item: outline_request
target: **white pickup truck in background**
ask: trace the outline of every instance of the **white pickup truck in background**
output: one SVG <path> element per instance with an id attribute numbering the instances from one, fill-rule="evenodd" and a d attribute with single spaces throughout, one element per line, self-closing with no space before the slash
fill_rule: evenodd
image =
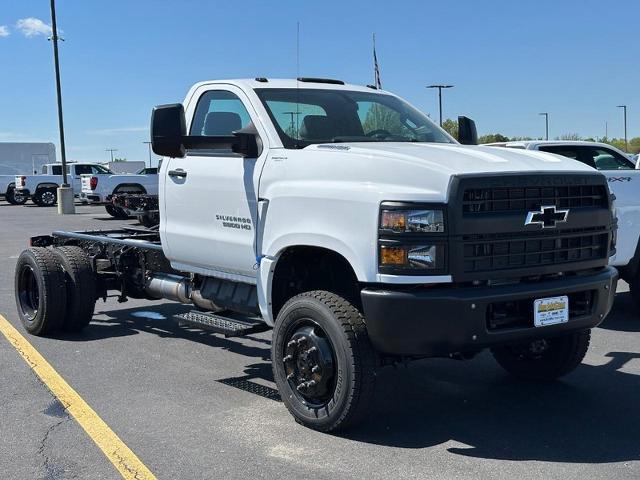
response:
<path id="1" fill-rule="evenodd" d="M 37 175 L 19 175 L 15 176 L 15 190 L 26 199 L 30 197 L 35 205 L 42 206 L 54 206 L 57 200 L 56 189 L 63 183 L 62 166 L 60 163 L 52 163 L 43 165 L 41 174 Z M 95 163 L 68 163 L 67 167 L 68 181 L 74 192 L 74 196 L 78 196 L 82 174 L 101 175 L 110 175 L 111 173 L 107 168 Z"/>
<path id="2" fill-rule="evenodd" d="M 81 183 L 80 200 L 92 204 L 104 204 L 106 209 L 109 214 L 117 218 L 127 218 L 128 216 L 123 210 L 113 206 L 110 201 L 112 196 L 116 194 L 141 194 L 158 195 L 158 178 L 157 169 L 145 168 L 134 174 L 93 175 L 89 174 L 81 176 Z"/>
<path id="3" fill-rule="evenodd" d="M 488 144 L 492 146 L 547 152 L 575 159 L 596 169 L 606 176 L 610 190 L 615 196 L 615 207 L 618 220 L 618 228 L 616 254 L 610 258 L 610 264 L 618 268 L 622 279 L 630 284 L 632 295 L 636 303 L 640 308 L 640 170 L 636 169 L 636 165 L 625 153 L 610 145 L 598 142 L 576 141 L 518 141 Z"/>

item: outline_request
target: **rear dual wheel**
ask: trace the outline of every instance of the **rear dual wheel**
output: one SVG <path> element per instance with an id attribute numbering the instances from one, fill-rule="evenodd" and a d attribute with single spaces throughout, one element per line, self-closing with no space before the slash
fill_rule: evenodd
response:
<path id="1" fill-rule="evenodd" d="M 93 314 L 96 298 L 96 281 L 89 258 L 85 252 L 78 247 L 69 246 L 52 249 L 36 247 L 23 251 L 17 262 L 15 272 L 15 295 L 18 314 L 26 330 L 35 336 L 44 336 L 52 334 L 62 329 L 68 331 L 79 331 L 89 323 Z"/>

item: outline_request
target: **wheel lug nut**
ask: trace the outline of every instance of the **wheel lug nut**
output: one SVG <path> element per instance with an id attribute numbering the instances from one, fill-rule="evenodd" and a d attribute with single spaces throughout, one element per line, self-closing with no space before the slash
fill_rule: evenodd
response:
<path id="1" fill-rule="evenodd" d="M 309 380 L 311 381 L 306 382 L 306 386 L 308 387 L 312 387 L 316 385 L 318 383 L 314 380 Z"/>
<path id="2" fill-rule="evenodd" d="M 306 388 L 306 384 L 304 383 L 299 384 L 297 387 L 296 387 L 298 391 L 301 391 L 305 389 Z"/>
<path id="3" fill-rule="evenodd" d="M 306 342 L 307 341 L 306 337 L 300 337 L 297 341 L 298 344 L 302 344 Z"/>
<path id="4" fill-rule="evenodd" d="M 292 340 L 288 342 L 287 347 L 290 348 L 296 346 L 298 342 L 295 341 L 297 340 Z"/>
<path id="5" fill-rule="evenodd" d="M 311 370 L 312 373 L 316 373 L 320 371 L 320 367 L 318 365 L 314 365 Z"/>
<path id="6" fill-rule="evenodd" d="M 313 353 L 317 351 L 317 347 L 313 346 L 309 348 L 306 353 L 308 354 Z"/>
<path id="7" fill-rule="evenodd" d="M 283 363 L 284 362 L 292 361 L 293 360 L 293 356 L 290 354 L 286 355 L 283 359 Z"/>
<path id="8" fill-rule="evenodd" d="M 288 379 L 286 380 L 291 380 L 293 379 L 295 375 L 294 373 L 289 373 L 291 374 L 288 374 L 286 378 Z"/>

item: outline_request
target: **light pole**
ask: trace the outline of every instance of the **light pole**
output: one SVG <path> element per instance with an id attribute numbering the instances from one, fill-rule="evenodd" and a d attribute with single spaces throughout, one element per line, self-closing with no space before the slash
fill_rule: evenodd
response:
<path id="1" fill-rule="evenodd" d="M 105 149 L 105 151 L 110 152 L 110 158 L 111 160 L 109 161 L 113 162 L 113 152 L 117 151 L 119 150 L 115 149 L 111 148 L 112 149 Z"/>
<path id="2" fill-rule="evenodd" d="M 627 105 L 618 105 L 617 108 L 622 108 L 624 113 L 624 128 L 625 148 L 625 152 L 628 152 L 627 128 Z"/>
<path id="3" fill-rule="evenodd" d="M 453 85 L 435 84 L 433 85 L 429 85 L 425 88 L 434 89 L 432 88 L 437 88 L 438 90 L 439 102 L 439 123 L 441 127 L 443 123 L 442 110 L 442 89 L 446 89 L 455 87 Z"/>
<path id="4" fill-rule="evenodd" d="M 549 116 L 548 112 L 543 112 L 538 114 L 545 117 L 545 140 L 549 140 Z"/>
<path id="5" fill-rule="evenodd" d="M 149 145 L 148 146 L 149 164 L 149 168 L 151 168 L 152 164 L 152 152 L 151 148 L 152 142 L 148 141 L 146 141 L 141 143 Z"/>
<path id="6" fill-rule="evenodd" d="M 55 5 L 55 0 L 51 0 L 50 4 L 52 23 L 52 34 L 51 39 L 53 46 L 56 86 L 58 117 L 62 165 L 63 183 L 57 190 L 58 214 L 71 214 L 75 213 L 73 190 L 68 183 L 65 142 L 63 118 L 60 72 L 58 45 L 59 36 L 58 38 Z"/>

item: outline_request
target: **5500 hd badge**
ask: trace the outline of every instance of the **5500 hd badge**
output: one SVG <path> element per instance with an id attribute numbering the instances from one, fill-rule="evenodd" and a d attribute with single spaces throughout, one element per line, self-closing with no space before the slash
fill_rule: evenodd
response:
<path id="1" fill-rule="evenodd" d="M 250 218 L 222 215 L 216 214 L 216 220 L 221 221 L 224 228 L 230 228 L 246 230 L 252 230 L 251 223 L 252 223 Z"/>

